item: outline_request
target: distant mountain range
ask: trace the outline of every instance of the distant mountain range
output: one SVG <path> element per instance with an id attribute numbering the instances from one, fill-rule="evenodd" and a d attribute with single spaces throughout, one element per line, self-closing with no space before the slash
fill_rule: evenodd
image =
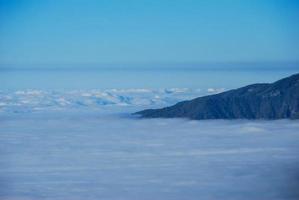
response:
<path id="1" fill-rule="evenodd" d="M 139 115 L 144 118 L 186 118 L 198 120 L 209 119 L 281 119 L 286 118 L 295 119 L 299 119 L 299 74 L 295 74 L 291 76 L 277 81 L 273 83 L 261 83 L 249 85 L 241 88 L 227 91 L 222 93 L 196 98 L 192 100 L 180 102 L 172 106 L 159 109 L 149 109 L 134 113 Z"/>

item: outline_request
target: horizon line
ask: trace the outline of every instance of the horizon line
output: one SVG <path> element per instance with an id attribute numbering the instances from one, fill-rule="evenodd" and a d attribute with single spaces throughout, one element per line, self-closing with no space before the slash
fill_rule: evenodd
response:
<path id="1" fill-rule="evenodd" d="M 233 61 L 227 62 L 225 61 L 221 62 L 215 61 L 217 62 L 133 62 L 125 62 L 121 63 L 117 62 L 113 63 L 93 63 L 89 62 L 83 63 L 23 63 L 0 63 L 0 71 L 7 70 L 7 71 L 20 70 L 80 70 L 180 70 L 178 69 L 187 70 L 224 70 L 228 69 L 243 70 L 256 70 L 258 69 L 263 70 L 295 69 L 299 69 L 299 61 Z"/>

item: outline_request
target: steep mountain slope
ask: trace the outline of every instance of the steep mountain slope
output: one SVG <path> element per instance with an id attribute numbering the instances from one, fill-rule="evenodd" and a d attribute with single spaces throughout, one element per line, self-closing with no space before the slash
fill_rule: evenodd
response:
<path id="1" fill-rule="evenodd" d="M 144 118 L 176 118 L 181 117 L 200 120 L 201 119 L 280 119 L 284 118 L 299 119 L 299 74 L 296 74 L 270 84 L 265 83 L 261 84 L 254 84 L 214 95 L 212 95 L 196 98 L 192 100 L 180 102 L 172 106 L 159 109 L 151 109 L 145 110 L 135 113 L 140 115 Z"/>

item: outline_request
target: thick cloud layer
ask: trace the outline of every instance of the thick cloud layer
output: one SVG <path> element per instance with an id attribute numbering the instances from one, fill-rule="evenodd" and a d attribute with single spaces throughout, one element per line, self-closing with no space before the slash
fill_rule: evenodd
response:
<path id="1" fill-rule="evenodd" d="M 199 96 L 221 92 L 224 89 L 215 89 L 211 88 L 204 90 L 197 89 L 179 88 L 157 89 L 133 88 L 131 89 L 117 89 L 95 90 L 84 90 L 62 91 L 34 90 L 3 91 L 0 91 L 0 112 L 37 112 L 43 110 L 58 110 L 81 109 L 90 109 L 101 108 L 107 106 L 162 106 L 170 105 L 180 101 L 194 98 Z"/>
<path id="2" fill-rule="evenodd" d="M 19 114 L 11 113 L 2 113 L 0 120 L 0 150 L 1 154 L 0 173 L 0 199 L 23 199 L 88 200 L 105 199 L 117 200 L 121 199 L 136 200 L 161 200 L 234 199 L 246 200 L 259 199 L 298 199 L 299 173 L 298 167 L 299 161 L 299 125 L 298 121 L 281 120 L 277 121 L 195 121 L 171 119 L 161 119 L 141 120 L 116 114 L 127 111 L 119 110 L 114 113 L 80 112 L 67 113 L 63 112 L 23 113 Z"/>

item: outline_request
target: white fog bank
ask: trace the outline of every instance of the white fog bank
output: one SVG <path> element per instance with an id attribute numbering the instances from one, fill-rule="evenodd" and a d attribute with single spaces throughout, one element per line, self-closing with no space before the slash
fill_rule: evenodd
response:
<path id="1" fill-rule="evenodd" d="M 286 120 L 272 121 L 195 121 L 172 119 L 137 119 L 113 113 L 70 113 L 60 112 L 49 113 L 42 113 L 2 114 L 0 120 L 0 199 L 15 200 L 27 199 L 34 200 L 95 200 L 99 199 L 112 200 L 178 200 L 219 199 L 223 200 L 238 199 L 242 200 L 265 199 L 298 199 L 299 173 L 299 122 Z"/>

